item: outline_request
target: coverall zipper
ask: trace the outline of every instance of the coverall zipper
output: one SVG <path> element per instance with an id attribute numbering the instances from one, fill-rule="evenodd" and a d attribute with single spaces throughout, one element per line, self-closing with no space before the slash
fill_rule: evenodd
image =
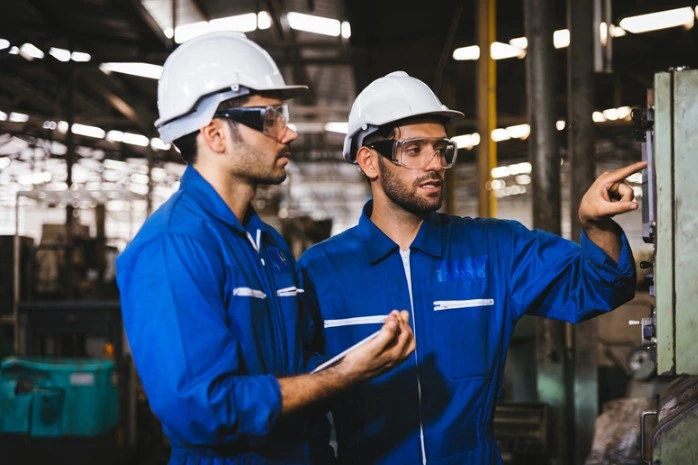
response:
<path id="1" fill-rule="evenodd" d="M 422 457 L 422 461 L 423 465 L 426 465 L 427 463 L 423 425 L 421 403 L 421 385 L 419 373 L 418 355 L 417 346 L 417 335 L 411 281 L 410 254 L 410 249 L 404 251 L 400 250 L 400 254 L 402 258 L 403 265 L 405 272 L 410 300 L 412 325 L 415 343 L 415 365 L 417 374 L 418 406 L 420 433 L 420 442 Z"/>

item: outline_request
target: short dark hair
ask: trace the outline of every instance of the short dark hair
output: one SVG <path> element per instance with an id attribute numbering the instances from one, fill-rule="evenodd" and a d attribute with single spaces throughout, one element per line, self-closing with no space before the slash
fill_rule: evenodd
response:
<path id="1" fill-rule="evenodd" d="M 199 132 L 197 129 L 197 131 L 187 134 L 173 141 L 173 143 L 186 163 L 190 165 L 194 164 L 196 162 L 197 154 L 197 139 Z M 248 95 L 241 96 L 226 100 L 220 103 L 215 113 L 228 109 L 242 106 L 250 99 L 253 94 L 246 94 Z M 228 121 L 234 128 L 237 123 L 233 121 Z"/>

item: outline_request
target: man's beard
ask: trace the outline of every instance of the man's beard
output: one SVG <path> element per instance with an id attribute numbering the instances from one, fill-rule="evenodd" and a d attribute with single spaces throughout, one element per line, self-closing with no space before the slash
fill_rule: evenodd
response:
<path id="1" fill-rule="evenodd" d="M 404 210 L 414 215 L 422 218 L 426 216 L 430 213 L 438 210 L 442 204 L 442 200 L 443 184 L 441 190 L 432 197 L 425 198 L 417 196 L 416 192 L 420 184 L 430 180 L 444 181 L 437 173 L 432 172 L 425 176 L 417 179 L 413 182 L 411 189 L 404 185 L 398 177 L 391 173 L 386 164 L 388 163 L 379 158 L 380 171 L 379 176 L 383 190 L 388 198 L 394 203 Z"/>

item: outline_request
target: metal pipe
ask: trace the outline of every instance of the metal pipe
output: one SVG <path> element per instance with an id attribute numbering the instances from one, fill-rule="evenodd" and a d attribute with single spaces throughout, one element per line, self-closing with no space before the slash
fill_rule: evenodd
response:
<path id="1" fill-rule="evenodd" d="M 581 232 L 578 216 L 578 210 L 582 197 L 595 178 L 594 126 L 592 119 L 594 92 L 594 46 L 598 29 L 594 20 L 594 4 L 599 2 L 567 0 L 567 25 L 570 32 L 570 45 L 567 52 L 568 152 L 570 167 L 570 213 L 571 239 L 577 240 Z M 573 327 L 573 372 L 574 380 L 572 398 L 574 413 L 574 430 L 571 437 L 574 438 L 574 463 L 580 465 L 584 463 L 592 444 L 595 421 L 598 411 L 598 367 L 596 351 L 597 331 L 597 322 L 593 319 Z"/>
<path id="2" fill-rule="evenodd" d="M 528 106 L 531 134 L 529 138 L 529 148 L 532 167 L 533 193 L 533 226 L 557 234 L 561 233 L 560 181 L 558 144 L 555 124 L 557 119 L 554 108 L 555 83 L 553 69 L 553 28 L 550 20 L 554 15 L 553 0 L 524 0 L 524 18 L 525 34 L 528 39 L 528 50 L 526 60 L 526 67 Z M 564 323 L 538 318 L 536 322 L 536 345 L 537 387 L 539 400 L 548 404 L 550 409 L 551 456 L 557 464 L 567 464 L 569 442 L 565 429 L 568 422 L 567 409 L 565 331 Z"/>
<path id="3" fill-rule="evenodd" d="M 492 131 L 496 128 L 496 68 L 495 63 L 491 56 L 490 44 L 495 41 L 496 33 L 496 0 L 478 0 L 478 43 L 480 50 L 480 57 L 478 61 L 477 95 L 478 115 L 478 130 L 480 134 L 480 142 L 477 153 L 479 188 L 479 217 L 494 217 L 496 213 L 496 200 L 492 192 L 488 187 L 491 180 L 491 171 L 496 165 L 497 156 L 496 145 L 491 136 Z"/>

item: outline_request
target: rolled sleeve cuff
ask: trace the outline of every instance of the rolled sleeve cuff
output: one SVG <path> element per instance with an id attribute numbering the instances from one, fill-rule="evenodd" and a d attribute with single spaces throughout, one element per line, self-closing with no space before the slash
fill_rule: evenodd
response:
<path id="1" fill-rule="evenodd" d="M 589 238 L 583 230 L 580 236 L 580 242 L 583 255 L 599 272 L 610 280 L 621 278 L 632 278 L 635 274 L 635 267 L 633 255 L 630 245 L 624 232 L 620 231 L 621 249 L 619 259 L 617 263 Z"/>
<path id="2" fill-rule="evenodd" d="M 270 433 L 281 413 L 282 407 L 282 395 L 280 385 L 275 376 L 271 375 L 249 377 L 247 382 L 243 384 L 244 388 L 239 399 L 246 408 L 241 409 L 241 416 L 240 420 L 241 428 L 247 430 L 247 434 L 251 436 L 264 436 Z"/>

